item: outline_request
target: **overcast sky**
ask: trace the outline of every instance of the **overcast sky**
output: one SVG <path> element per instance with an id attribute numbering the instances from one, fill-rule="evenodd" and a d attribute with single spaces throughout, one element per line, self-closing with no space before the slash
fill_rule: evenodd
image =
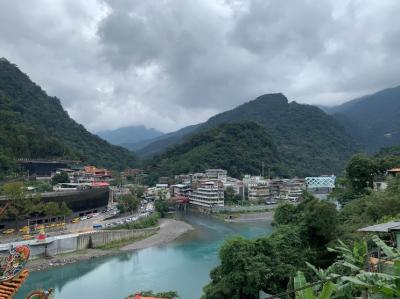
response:
<path id="1" fill-rule="evenodd" d="M 60 98 L 64 107 L 73 118 L 93 132 L 130 125 L 143 124 L 166 132 L 203 121 L 214 114 L 231 108 L 265 93 L 282 92 L 291 100 L 303 103 L 326 105 L 337 104 L 361 95 L 400 84 L 400 0 L 323 1 L 317 0 L 276 1 L 262 0 L 97 0 L 2 0 L 0 4 L 0 55 L 15 63 L 50 94 Z"/>

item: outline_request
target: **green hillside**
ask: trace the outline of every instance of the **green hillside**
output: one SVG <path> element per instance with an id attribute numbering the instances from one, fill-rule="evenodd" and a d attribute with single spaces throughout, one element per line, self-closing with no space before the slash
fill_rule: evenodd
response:
<path id="1" fill-rule="evenodd" d="M 57 158 L 80 159 L 87 163 L 112 168 L 120 168 L 135 165 L 136 159 L 128 150 L 112 145 L 86 130 L 83 126 L 71 119 L 61 105 L 59 99 L 49 96 L 14 65 L 3 58 L 0 61 L 0 172 L 5 173 L 12 167 L 14 158 Z"/>
<path id="2" fill-rule="evenodd" d="M 348 132 L 369 152 L 375 152 L 384 147 L 388 147 L 400 143 L 400 86 L 392 88 L 386 89 L 370 95 L 351 101 L 339 106 L 328 109 L 338 121 L 343 124 Z"/>
<path id="3" fill-rule="evenodd" d="M 338 122 L 318 108 L 313 106 L 300 104 L 293 102 L 289 103 L 285 96 L 281 94 L 268 94 L 213 117 L 201 125 L 193 132 L 185 136 L 190 136 L 208 129 L 213 128 L 225 123 L 231 123 L 243 121 L 254 121 L 263 126 L 275 144 L 285 169 L 285 174 L 290 176 L 294 175 L 301 176 L 327 174 L 337 173 L 341 171 L 345 163 L 358 149 L 357 145 Z M 164 149 L 162 140 L 155 143 L 159 149 Z M 150 148 L 150 144 L 146 150 L 155 150 Z M 175 144 L 182 141 L 181 137 Z"/>
<path id="4" fill-rule="evenodd" d="M 264 162 L 266 169 L 270 168 L 271 172 L 276 174 L 285 171 L 279 157 L 279 154 L 275 144 L 263 127 L 253 122 L 242 122 L 240 123 L 224 124 L 212 129 L 204 131 L 186 139 L 183 143 L 179 144 L 162 154 L 147 162 L 147 169 L 154 177 L 193 172 L 201 172 L 208 168 L 221 168 L 226 169 L 231 176 L 238 177 L 243 174 L 249 173 L 254 174 L 260 174 L 261 170 L 261 163 Z"/>

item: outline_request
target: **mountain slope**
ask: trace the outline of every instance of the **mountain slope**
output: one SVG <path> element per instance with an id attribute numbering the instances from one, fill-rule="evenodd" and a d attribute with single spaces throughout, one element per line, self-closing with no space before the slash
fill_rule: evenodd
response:
<path id="1" fill-rule="evenodd" d="M 136 158 L 127 150 L 113 145 L 90 133 L 82 126 L 70 118 L 57 98 L 48 96 L 42 89 L 31 81 L 28 76 L 20 71 L 17 66 L 13 65 L 5 59 L 0 58 L 0 158 L 10 164 L 14 158 L 65 158 L 80 159 L 93 165 L 115 168 L 119 168 L 136 165 Z"/>
<path id="2" fill-rule="evenodd" d="M 242 121 L 254 121 L 263 126 L 274 141 L 285 164 L 288 171 L 287 175 L 313 175 L 337 173 L 342 170 L 343 165 L 351 155 L 357 151 L 357 146 L 351 137 L 345 132 L 344 128 L 331 117 L 318 108 L 313 106 L 300 104 L 293 102 L 289 103 L 285 96 L 281 94 L 269 94 L 261 96 L 254 100 L 239 106 L 229 111 L 217 115 L 197 127 L 195 131 L 189 134 L 193 134 L 207 129 L 214 128 L 221 124 Z M 154 147 L 152 143 L 146 148 L 150 150 L 165 149 L 171 143 L 166 146 L 161 141 Z"/>
<path id="3" fill-rule="evenodd" d="M 208 168 L 221 168 L 226 169 L 231 176 L 238 177 L 244 173 L 260 174 L 262 161 L 275 174 L 279 173 L 283 171 L 277 148 L 273 141 L 264 128 L 256 123 L 252 122 L 239 122 L 241 123 L 223 124 L 215 128 L 209 129 L 188 138 L 182 143 L 149 161 L 147 165 L 147 172 L 155 176 L 170 176 L 174 174 L 197 172 L 203 171 Z"/>
<path id="4" fill-rule="evenodd" d="M 155 138 L 164 134 L 159 131 L 152 128 L 147 128 L 144 126 L 127 126 L 129 127 L 124 127 L 113 130 L 107 130 L 101 131 L 97 133 L 98 136 L 112 144 L 116 145 L 120 145 L 128 148 L 130 144 L 135 144 L 139 142 Z"/>
<path id="5" fill-rule="evenodd" d="M 131 146 L 131 147 L 139 156 L 144 157 L 148 157 L 157 154 L 170 147 L 182 141 L 184 137 L 185 137 L 195 132 L 200 129 L 202 124 L 188 126 L 174 132 L 168 133 L 158 137 L 138 143 L 134 145 L 135 149 Z"/>
<path id="6" fill-rule="evenodd" d="M 331 109 L 335 118 L 345 126 L 346 130 L 360 143 L 365 146 L 367 152 L 374 152 L 383 147 L 386 147 L 400 143 L 400 86 L 386 89 L 370 95 L 351 101 Z"/>

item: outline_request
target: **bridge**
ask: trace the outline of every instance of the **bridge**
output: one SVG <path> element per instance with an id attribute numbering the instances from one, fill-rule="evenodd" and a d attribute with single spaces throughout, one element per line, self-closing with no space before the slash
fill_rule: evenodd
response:
<path id="1" fill-rule="evenodd" d="M 307 189 L 326 188 L 334 188 L 335 186 L 336 177 L 333 174 L 332 176 L 328 176 L 310 177 L 306 177 L 305 180 L 307 188 Z"/>

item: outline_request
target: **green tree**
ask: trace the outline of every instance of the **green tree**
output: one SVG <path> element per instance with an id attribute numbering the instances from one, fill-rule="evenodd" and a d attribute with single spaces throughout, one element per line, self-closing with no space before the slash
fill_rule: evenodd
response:
<path id="1" fill-rule="evenodd" d="M 138 199 L 135 195 L 131 194 L 126 194 L 128 195 L 123 195 L 118 198 L 118 202 L 117 207 L 118 208 L 120 212 L 124 213 L 128 212 L 133 213 L 137 208 L 139 204 L 139 200 Z"/>
<path id="2" fill-rule="evenodd" d="M 357 155 L 353 156 L 346 166 L 346 174 L 352 187 L 355 191 L 360 193 L 364 193 L 365 189 L 373 187 L 373 180 L 374 176 L 378 173 L 378 168 L 374 161 L 369 157 L 362 154 Z"/>
<path id="3" fill-rule="evenodd" d="M 249 299 L 257 299 L 259 290 L 263 290 L 270 293 L 276 293 L 280 291 L 285 290 L 291 278 L 298 269 L 306 269 L 306 261 L 310 259 L 311 252 L 303 241 L 298 228 L 293 226 L 280 226 L 271 236 L 253 240 L 248 240 L 238 237 L 225 241 L 221 248 L 219 253 L 221 264 L 212 270 L 210 274 L 211 282 L 204 287 L 202 299 L 218 299 L 225 298 L 240 299 L 244 298 Z"/>
<path id="4" fill-rule="evenodd" d="M 235 194 L 234 188 L 230 186 L 226 188 L 224 192 L 224 199 L 225 203 L 231 203 L 236 204 L 240 202 L 241 201 L 241 197 L 239 195 Z"/>
<path id="5" fill-rule="evenodd" d="M 67 216 L 71 214 L 72 213 L 71 209 L 67 206 L 65 202 L 62 202 L 61 204 L 54 202 L 49 202 L 45 204 L 44 203 L 43 210 L 44 215 L 49 216 Z"/>
<path id="6" fill-rule="evenodd" d="M 304 230 L 307 234 L 305 236 L 312 245 L 317 248 L 324 247 L 331 241 L 336 239 L 337 237 L 338 212 L 335 205 L 331 203 L 314 199 L 305 207 L 303 218 L 303 224 Z"/>
<path id="7" fill-rule="evenodd" d="M 33 212 L 36 210 L 39 199 L 38 197 L 32 197 L 31 194 L 26 191 L 26 186 L 21 182 L 14 182 L 5 184 L 3 188 L 5 196 L 8 200 L 8 206 L 6 210 L 6 215 L 15 221 L 17 227 L 18 222 L 26 218 Z"/>
<path id="8" fill-rule="evenodd" d="M 294 205 L 289 203 L 283 203 L 278 206 L 275 210 L 274 215 L 274 223 L 278 225 L 281 225 L 294 224 L 298 223 L 300 215 L 299 214 L 298 208 Z"/>
<path id="9" fill-rule="evenodd" d="M 162 200 L 160 199 L 155 201 L 155 208 L 158 213 L 159 213 L 161 218 L 164 218 L 167 213 L 169 209 L 169 204 L 166 200 Z"/>
<path id="10" fill-rule="evenodd" d="M 54 185 L 61 183 L 68 183 L 70 182 L 68 174 L 65 172 L 61 172 L 53 176 L 52 181 L 51 180 L 53 186 Z"/>

